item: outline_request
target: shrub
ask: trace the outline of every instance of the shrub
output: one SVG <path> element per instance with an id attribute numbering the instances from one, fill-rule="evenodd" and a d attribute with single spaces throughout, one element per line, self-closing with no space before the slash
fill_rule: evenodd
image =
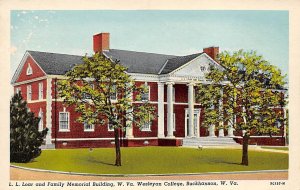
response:
<path id="1" fill-rule="evenodd" d="M 28 111 L 27 103 L 22 97 L 20 93 L 13 96 L 10 102 L 10 162 L 21 162 L 23 163 L 28 162 L 37 157 L 42 153 L 40 147 L 43 142 L 43 139 L 46 135 L 48 130 L 47 128 L 40 132 L 38 130 L 38 125 L 40 118 L 34 116 L 34 113 Z"/>

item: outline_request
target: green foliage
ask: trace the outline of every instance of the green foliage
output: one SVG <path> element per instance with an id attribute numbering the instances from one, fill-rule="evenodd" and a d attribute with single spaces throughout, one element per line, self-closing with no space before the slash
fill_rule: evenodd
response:
<path id="1" fill-rule="evenodd" d="M 198 96 L 205 109 L 205 119 L 204 123 L 209 124 L 215 123 L 221 119 L 230 124 L 237 130 L 244 131 L 247 136 L 254 134 L 267 134 L 271 135 L 275 133 L 279 130 L 275 124 L 276 122 L 285 123 L 283 116 L 282 109 L 287 103 L 284 97 L 284 91 L 283 87 L 285 84 L 284 77 L 279 69 L 273 66 L 254 51 L 248 52 L 241 50 L 236 52 L 230 53 L 226 51 L 218 55 L 218 61 L 222 68 L 222 69 L 211 66 L 210 71 L 206 76 L 206 78 L 210 83 L 206 85 L 200 85 L 199 88 Z M 219 112 L 215 106 L 219 106 L 217 100 L 221 97 L 219 92 L 222 87 L 223 91 L 223 109 Z M 235 118 L 239 118 L 240 122 L 234 123 Z M 218 114 L 223 113 L 223 118 Z"/>
<path id="2" fill-rule="evenodd" d="M 133 80 L 126 72 L 126 68 L 117 61 L 112 61 L 97 53 L 91 57 L 84 56 L 84 64 L 77 65 L 66 74 L 67 79 L 59 81 L 58 85 L 61 98 L 63 98 L 65 103 L 69 105 L 75 105 L 75 110 L 81 114 L 77 121 L 82 123 L 86 122 L 90 124 L 103 124 L 109 122 L 113 128 L 124 129 L 129 126 L 129 124 L 133 122 L 140 127 L 154 118 L 154 107 L 150 105 L 148 101 L 143 101 L 139 104 L 132 104 L 132 95 L 136 94 L 136 100 L 140 100 L 141 94 L 147 92 L 147 89 L 143 86 L 136 86 Z M 112 96 L 116 97 L 116 100 L 112 100 Z"/>
<path id="3" fill-rule="evenodd" d="M 10 162 L 28 162 L 33 159 L 37 157 L 42 153 L 40 147 L 43 141 L 43 139 L 46 135 L 48 129 L 45 129 L 41 132 L 38 131 L 38 124 L 40 119 L 34 116 L 34 113 L 27 111 L 27 102 L 23 100 L 21 94 L 19 93 L 13 96 L 10 102 Z"/>

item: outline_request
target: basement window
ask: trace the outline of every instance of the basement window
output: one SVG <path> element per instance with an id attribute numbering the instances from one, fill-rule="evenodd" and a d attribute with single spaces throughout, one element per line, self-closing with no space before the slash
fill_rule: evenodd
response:
<path id="1" fill-rule="evenodd" d="M 94 130 L 94 124 L 89 124 L 86 122 L 84 122 L 84 131 L 93 132 Z"/>

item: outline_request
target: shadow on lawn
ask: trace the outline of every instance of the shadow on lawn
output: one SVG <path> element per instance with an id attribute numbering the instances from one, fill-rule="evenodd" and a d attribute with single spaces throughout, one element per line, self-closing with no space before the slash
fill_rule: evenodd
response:
<path id="1" fill-rule="evenodd" d="M 92 163 L 101 164 L 113 166 L 116 166 L 113 164 L 102 161 L 96 160 L 92 158 L 89 158 L 88 161 Z"/>
<path id="2" fill-rule="evenodd" d="M 223 161 L 216 160 L 214 161 L 210 161 L 211 163 L 220 164 L 224 164 L 233 165 L 237 165 L 244 166 L 240 163 L 233 162 Z"/>

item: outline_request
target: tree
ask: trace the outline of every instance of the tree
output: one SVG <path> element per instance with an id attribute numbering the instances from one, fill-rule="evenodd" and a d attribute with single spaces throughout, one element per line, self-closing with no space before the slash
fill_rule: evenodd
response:
<path id="1" fill-rule="evenodd" d="M 223 68 L 210 67 L 210 71 L 206 76 L 208 85 L 199 85 L 198 96 L 205 109 L 205 123 L 212 124 L 218 122 L 221 118 L 227 125 L 232 125 L 234 129 L 242 134 L 243 140 L 243 146 L 242 165 L 248 165 L 248 146 L 251 135 L 256 134 L 267 134 L 271 136 L 280 130 L 275 123 L 283 123 L 286 121 L 283 117 L 283 109 L 287 102 L 284 97 L 285 90 L 283 87 L 285 84 L 284 77 L 279 69 L 272 65 L 261 56 L 257 55 L 255 51 L 247 52 L 241 50 L 231 53 L 226 51 L 218 54 L 218 62 Z M 222 109 L 218 112 L 216 107 L 212 107 L 212 105 L 218 106 L 216 99 L 222 99 Z M 223 88 L 223 93 L 217 93 Z M 222 117 L 217 114 L 222 113 Z"/>
<path id="2" fill-rule="evenodd" d="M 126 68 L 120 64 L 117 60 L 113 61 L 104 57 L 98 53 L 97 53 L 90 57 L 85 56 L 83 59 L 83 64 L 76 65 L 73 69 L 66 73 L 67 79 L 60 80 L 58 84 L 59 93 L 65 104 L 75 106 L 75 111 L 81 113 L 81 116 L 77 118 L 77 121 L 81 123 L 102 125 L 108 123 L 114 130 L 114 134 L 116 155 L 115 166 L 121 166 L 120 135 L 120 130 L 124 130 L 133 123 L 138 127 L 142 127 L 146 124 L 154 119 L 154 107 L 150 105 L 148 101 L 142 101 L 138 104 L 133 104 L 132 99 L 133 93 L 136 97 L 135 100 L 141 100 L 141 96 L 147 93 L 145 86 L 136 86 L 133 80 L 126 72 Z"/>
<path id="3" fill-rule="evenodd" d="M 10 102 L 10 162 L 20 162 L 25 163 L 37 157 L 42 153 L 40 147 L 43 141 L 43 139 L 47 133 L 47 128 L 40 132 L 38 130 L 38 125 L 40 118 L 34 116 L 34 113 L 28 112 L 27 103 L 22 97 L 20 93 L 13 96 Z"/>

